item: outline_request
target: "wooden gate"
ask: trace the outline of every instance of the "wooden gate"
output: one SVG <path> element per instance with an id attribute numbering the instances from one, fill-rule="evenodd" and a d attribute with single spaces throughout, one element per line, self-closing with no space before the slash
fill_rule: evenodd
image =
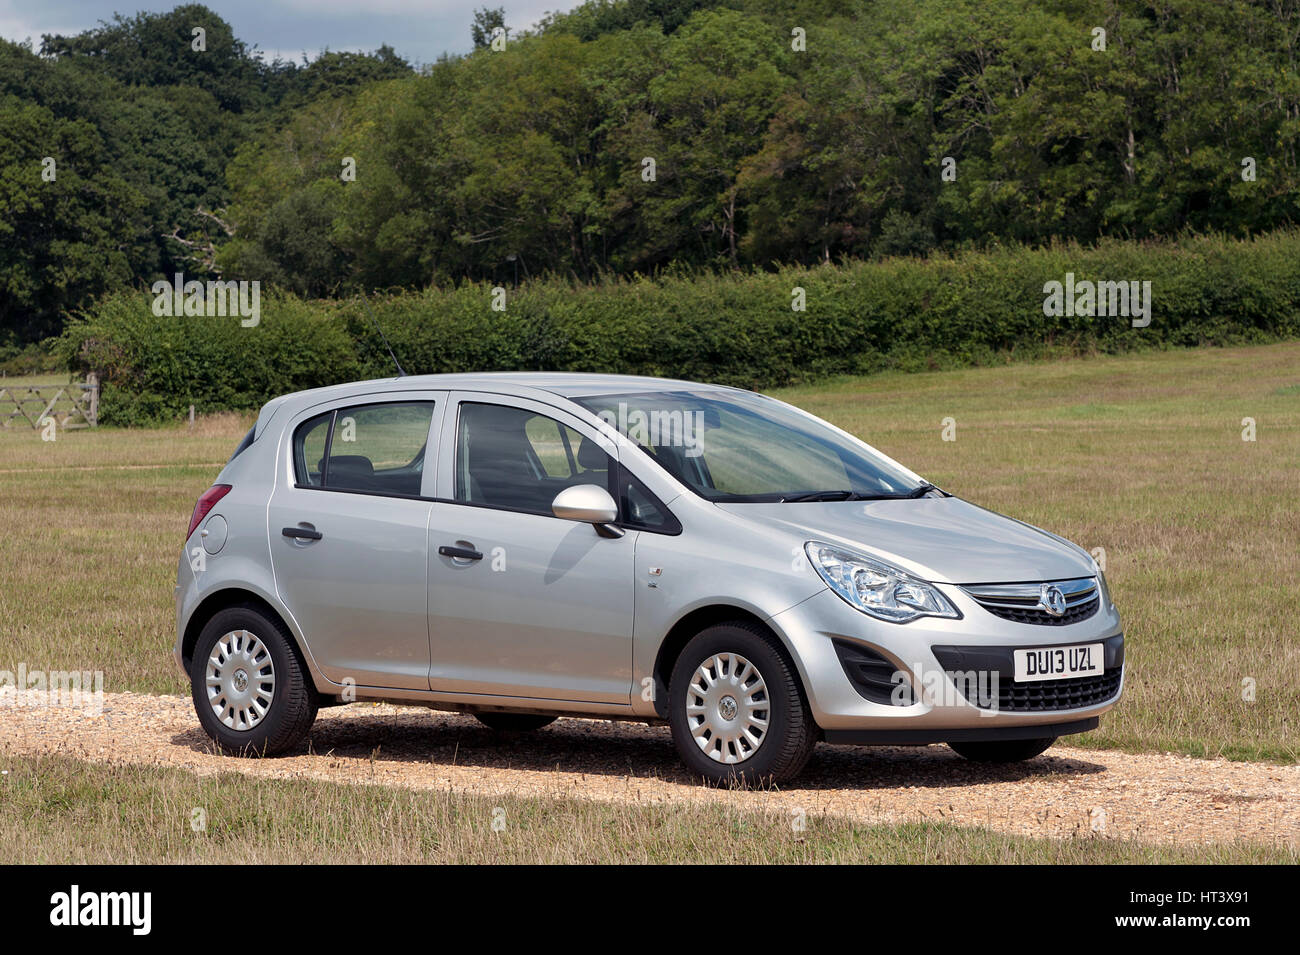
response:
<path id="1" fill-rule="evenodd" d="M 96 374 L 90 374 L 85 382 L 76 382 L 60 385 L 5 386 L 0 379 L 0 426 L 9 427 L 24 422 L 33 429 L 45 428 L 51 418 L 62 431 L 97 426 L 99 388 Z"/>

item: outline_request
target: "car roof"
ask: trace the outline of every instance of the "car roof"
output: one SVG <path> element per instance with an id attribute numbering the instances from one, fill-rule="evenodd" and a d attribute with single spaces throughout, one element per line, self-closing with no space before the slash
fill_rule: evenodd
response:
<path id="1" fill-rule="evenodd" d="M 590 373 L 536 372 L 493 372 L 486 373 L 410 376 L 385 380 L 400 387 L 425 388 L 467 388 L 471 390 L 498 389 L 507 391 L 532 389 L 549 392 L 567 398 L 604 394 L 641 393 L 668 390 L 725 390 L 725 386 L 673 379 L 630 375 Z"/>
<path id="2" fill-rule="evenodd" d="M 734 390 L 726 386 L 672 379 L 612 374 L 544 372 L 490 372 L 404 376 L 338 384 L 282 396 L 286 399 L 302 397 L 320 401 L 354 392 L 358 393 L 373 392 L 379 386 L 384 390 L 486 390 L 524 395 L 540 390 L 568 398 L 605 394 L 641 393 L 669 390 Z"/>
<path id="3" fill-rule="evenodd" d="M 487 372 L 407 376 L 343 383 L 284 395 L 271 400 L 262 408 L 257 425 L 258 434 L 276 411 L 286 406 L 298 408 L 336 399 L 377 392 L 462 390 L 487 392 L 537 398 L 550 394 L 569 399 L 595 395 L 647 393 L 668 390 L 715 391 L 720 393 L 737 390 L 726 386 L 673 379 L 613 374 L 544 372 Z"/>

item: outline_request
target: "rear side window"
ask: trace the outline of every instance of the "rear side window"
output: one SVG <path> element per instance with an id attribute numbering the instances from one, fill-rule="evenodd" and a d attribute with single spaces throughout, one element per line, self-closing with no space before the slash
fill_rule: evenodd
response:
<path id="1" fill-rule="evenodd" d="M 327 489 L 399 496 L 420 496 L 425 455 L 434 407 L 434 402 L 393 402 L 344 408 L 315 417 L 300 425 L 295 434 L 294 445 L 295 470 L 300 485 Z"/>

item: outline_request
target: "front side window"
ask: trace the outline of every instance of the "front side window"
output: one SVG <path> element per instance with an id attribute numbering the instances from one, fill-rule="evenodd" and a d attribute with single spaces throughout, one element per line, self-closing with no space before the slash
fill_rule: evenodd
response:
<path id="1" fill-rule="evenodd" d="M 685 390 L 578 397 L 572 399 L 627 436 L 672 476 L 706 499 L 721 502 L 765 502 L 828 499 L 861 499 L 908 496 L 921 486 L 919 479 L 897 463 L 860 442 L 777 401 L 754 393 Z"/>
<path id="2" fill-rule="evenodd" d="M 599 445 L 551 417 L 523 409 L 493 404 L 466 402 L 461 404 L 456 435 L 455 501 L 550 515 L 553 499 L 566 487 L 592 483 L 608 489 L 611 481 L 611 458 Z"/>
<path id="3" fill-rule="evenodd" d="M 435 403 L 422 401 L 360 405 L 325 413 L 302 423 L 295 433 L 294 446 L 295 469 L 299 485 L 329 489 L 398 496 L 420 496 L 426 448 Z"/>

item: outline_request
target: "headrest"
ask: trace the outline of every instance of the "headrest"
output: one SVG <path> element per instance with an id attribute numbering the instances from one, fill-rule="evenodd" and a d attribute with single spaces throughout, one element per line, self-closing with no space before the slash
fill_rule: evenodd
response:
<path id="1" fill-rule="evenodd" d="M 600 446 L 590 439 L 584 436 L 581 440 L 578 448 L 577 461 L 584 470 L 606 470 L 608 466 L 608 455 Z"/>
<path id="2" fill-rule="evenodd" d="M 373 464 L 369 458 L 359 455 L 332 455 L 329 460 L 330 471 L 335 474 L 342 473 L 351 476 L 373 476 Z"/>

